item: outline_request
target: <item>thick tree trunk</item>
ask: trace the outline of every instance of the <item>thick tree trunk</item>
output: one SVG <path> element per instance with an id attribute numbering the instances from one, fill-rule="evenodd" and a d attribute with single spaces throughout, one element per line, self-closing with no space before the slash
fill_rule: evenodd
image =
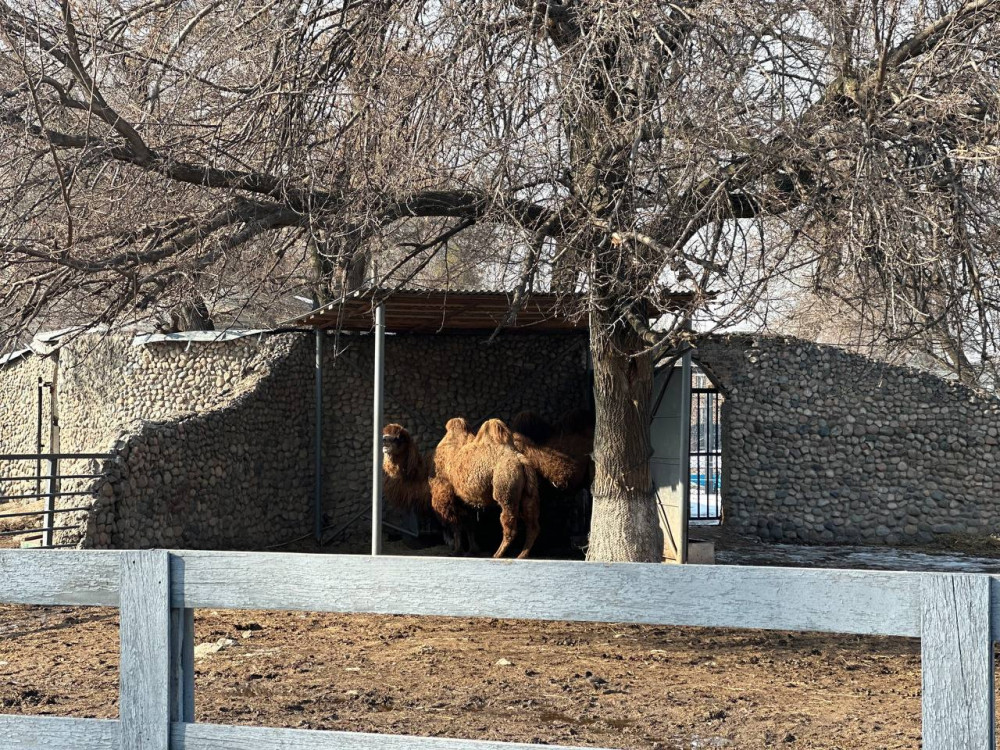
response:
<path id="1" fill-rule="evenodd" d="M 651 455 L 649 408 L 652 390 L 653 364 L 648 355 L 629 356 L 643 349 L 639 337 L 620 323 L 601 319 L 605 314 L 594 312 L 591 321 L 591 347 L 593 360 L 596 419 L 594 458 L 596 471 L 592 489 L 594 502 L 587 559 L 594 561 L 662 562 L 663 541 L 652 484 L 649 460 Z"/>

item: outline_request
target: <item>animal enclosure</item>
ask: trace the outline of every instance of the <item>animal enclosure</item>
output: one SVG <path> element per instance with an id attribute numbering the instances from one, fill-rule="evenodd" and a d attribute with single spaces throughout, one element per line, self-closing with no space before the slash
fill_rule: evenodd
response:
<path id="1" fill-rule="evenodd" d="M 694 566 L 606 565 L 559 562 L 505 562 L 201 552 L 70 552 L 0 551 L 0 567 L 7 573 L 0 587 L 2 603 L 119 606 L 121 610 L 120 719 L 111 721 L 7 716 L 0 718 L 2 736 L 33 746 L 70 745 L 76 748 L 300 748 L 456 748 L 455 740 L 198 724 L 190 722 L 193 705 L 190 612 L 193 608 L 272 609 L 739 627 L 921 637 L 923 677 L 923 747 L 928 750 L 993 747 L 992 644 L 1000 632 L 994 604 L 1000 596 L 1000 582 L 994 576 Z M 462 740 L 461 747 L 496 749 L 528 746 Z"/>
<path id="2" fill-rule="evenodd" d="M 0 454 L 0 519 L 18 519 L 15 528 L 0 529 L 0 539 L 6 537 L 21 541 L 23 546 L 34 546 L 48 548 L 76 546 L 72 544 L 54 544 L 54 533 L 76 529 L 80 517 L 71 515 L 89 512 L 90 491 L 80 489 L 87 481 L 103 478 L 96 471 L 94 462 L 113 458 L 105 454 L 82 454 L 36 453 L 32 454 Z M 6 505 L 18 501 L 42 506 L 36 510 L 25 510 L 20 506 L 12 513 Z M 34 471 L 23 474 L 25 465 L 34 467 Z M 84 468 L 71 468 L 80 465 Z"/>

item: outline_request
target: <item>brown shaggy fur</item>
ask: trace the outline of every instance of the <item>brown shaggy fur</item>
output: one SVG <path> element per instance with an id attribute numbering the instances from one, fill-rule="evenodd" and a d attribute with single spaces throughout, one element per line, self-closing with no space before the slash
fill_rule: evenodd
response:
<path id="1" fill-rule="evenodd" d="M 514 434 L 515 446 L 527 459 L 536 472 L 557 490 L 574 492 L 588 485 L 592 477 L 590 455 L 593 449 L 593 418 L 590 412 L 581 409 L 568 412 L 561 418 L 558 433 L 542 416 L 530 411 L 523 411 L 516 415 L 512 423 Z"/>
<path id="2" fill-rule="evenodd" d="M 504 423 L 495 419 L 487 420 L 474 436 L 464 418 L 449 420 L 446 434 L 436 450 L 435 459 L 441 477 L 450 482 L 460 500 L 473 508 L 484 509 L 495 503 L 500 507 L 503 539 L 494 557 L 502 557 L 514 541 L 519 518 L 524 521 L 526 529 L 525 543 L 519 557 L 527 557 L 539 533 L 539 502 L 537 477 L 525 458 L 514 447 L 513 435 Z"/>
<path id="3" fill-rule="evenodd" d="M 399 424 L 390 424 L 383 428 L 382 434 L 384 483 L 383 492 L 385 499 L 392 505 L 403 510 L 425 511 L 431 509 L 431 489 L 429 483 L 433 473 L 433 465 L 431 457 L 422 456 L 409 432 Z"/>
<path id="4" fill-rule="evenodd" d="M 538 474 L 555 488 L 561 491 L 574 492 L 584 487 L 587 483 L 588 473 L 586 461 L 581 461 L 569 454 L 551 446 L 540 445 L 525 435 L 515 432 L 513 438 L 515 448 L 524 455 L 530 465 Z"/>
<path id="5" fill-rule="evenodd" d="M 408 431 L 399 424 L 390 424 L 383 429 L 383 468 L 384 476 L 383 495 L 390 504 L 400 509 L 421 512 L 433 511 L 440 522 L 454 534 L 455 552 L 459 551 L 465 535 L 465 531 L 454 490 L 448 481 L 435 475 L 434 452 L 422 456 Z"/>
<path id="6" fill-rule="evenodd" d="M 592 458 L 594 446 L 594 420 L 593 413 L 585 410 L 573 410 L 562 416 L 558 433 L 547 443 L 547 447 L 572 457 L 578 463 L 578 469 L 586 475 L 585 483 L 589 484 L 593 479 L 594 469 Z"/>
<path id="7" fill-rule="evenodd" d="M 459 449 L 472 439 L 474 435 L 466 419 L 457 416 L 446 423 L 446 433 L 436 448 L 434 454 L 434 466 L 436 475 L 447 479 L 449 465 L 454 459 Z"/>
<path id="8" fill-rule="evenodd" d="M 435 481 L 431 484 L 431 503 L 438 520 L 451 531 L 454 552 L 459 555 L 464 548 L 473 551 L 477 550 L 472 520 L 465 504 L 460 502 L 452 485 L 448 479 L 448 465 L 454 458 L 458 450 L 474 436 L 465 418 L 457 417 L 448 421 L 445 434 L 433 453 Z"/>
<path id="9" fill-rule="evenodd" d="M 451 535 L 453 550 L 456 555 L 466 550 L 474 554 L 479 550 L 476 543 L 472 519 L 465 505 L 458 500 L 454 489 L 448 481 L 436 475 L 430 481 L 431 506 L 438 520 Z"/>

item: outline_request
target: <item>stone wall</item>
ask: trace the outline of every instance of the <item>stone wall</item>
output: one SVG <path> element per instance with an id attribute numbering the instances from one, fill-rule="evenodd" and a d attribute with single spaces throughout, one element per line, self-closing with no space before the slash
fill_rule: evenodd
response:
<path id="1" fill-rule="evenodd" d="M 38 380 L 48 383 L 52 380 L 53 360 L 29 355 L 7 363 L 0 370 L 0 454 L 35 454 L 38 450 Z M 0 461 L 0 477 L 34 476 L 36 472 L 36 461 Z M 0 504 L 4 503 L 4 498 L 35 492 L 35 481 L 20 482 L 0 481 Z M 43 417 L 42 449 L 47 451 L 51 440 L 48 428 L 50 404 L 47 387 L 42 396 Z"/>
<path id="2" fill-rule="evenodd" d="M 149 546 L 234 547 L 260 546 L 264 540 L 302 531 L 306 490 L 298 467 L 306 462 L 311 443 L 301 425 L 283 418 L 286 412 L 303 413 L 307 354 L 302 335 L 254 337 L 218 343 L 165 343 L 134 347 L 130 335 L 94 335 L 75 338 L 48 356 L 30 356 L 0 371 L 0 403 L 15 410 L 36 397 L 32 377 L 20 373 L 42 371 L 54 385 L 62 453 L 115 453 L 113 461 L 78 460 L 60 462 L 61 474 L 104 474 L 104 480 L 62 480 L 63 492 L 92 492 L 91 496 L 69 496 L 58 499 L 56 509 L 92 506 L 93 511 L 59 515 L 57 525 L 76 527 L 56 534 L 56 543 L 126 547 Z M 32 411 L 31 434 L 6 428 L 0 436 L 0 452 L 33 452 L 36 414 Z M 291 513 L 275 501 L 275 493 L 293 497 Z M 44 418 L 47 451 L 50 414 L 47 408 Z M 0 465 L 0 471 L 10 475 L 13 467 Z"/>
<path id="3" fill-rule="evenodd" d="M 78 462 L 62 468 L 82 473 L 100 470 L 105 479 L 64 484 L 64 489 L 91 491 L 90 501 L 67 497 L 58 507 L 93 505 L 90 511 L 60 517 L 76 529 L 58 533 L 57 542 L 99 547 L 261 548 L 288 541 L 313 529 L 314 337 L 309 333 L 251 337 L 222 343 L 158 343 L 137 347 L 124 335 L 78 338 L 59 352 L 57 390 L 63 452 L 114 452 L 113 460 Z M 490 416 L 510 417 L 528 407 L 554 419 L 566 410 L 587 405 L 586 336 L 507 335 L 486 346 L 482 336 L 388 336 L 386 345 L 385 418 L 408 426 L 425 450 L 437 443 L 447 419 L 461 414 L 474 422 Z M 324 523 L 334 530 L 363 520 L 369 505 L 371 474 L 373 337 L 368 335 L 327 336 L 324 370 Z M 52 360 L 33 357 L 0 373 L 0 399 L 16 411 L 31 377 L 21 375 Z M 25 436 L 5 426 L 0 450 L 25 451 Z M 364 522 L 352 527 L 363 533 Z"/>
<path id="4" fill-rule="evenodd" d="M 919 371 L 886 365 L 834 348 L 789 338 L 729 336 L 713 338 L 701 345 L 694 356 L 726 395 L 723 411 L 723 499 L 725 523 L 740 532 L 755 533 L 766 539 L 817 542 L 857 542 L 889 544 L 930 541 L 937 534 L 987 535 L 1000 531 L 1000 401 Z"/>
<path id="5" fill-rule="evenodd" d="M 106 463 L 107 480 L 96 488 L 99 498 L 92 512 L 77 518 L 85 531 L 83 546 L 127 548 L 142 547 L 258 549 L 290 540 L 311 528 L 311 432 L 304 418 L 309 412 L 311 391 L 306 364 L 308 357 L 301 338 L 287 335 L 257 343 L 203 344 L 188 353 L 171 343 L 167 351 L 156 354 L 156 345 L 144 354 L 175 368 L 164 373 L 168 387 L 146 384 L 143 399 L 151 413 L 170 412 L 171 388 L 177 393 L 173 408 L 214 402 L 219 405 L 192 411 L 175 411 L 173 417 L 139 421 L 114 444 L 115 459 Z M 130 407 L 139 410 L 134 400 Z"/>
<path id="6" fill-rule="evenodd" d="M 85 452 L 108 449 L 124 429 L 140 421 L 165 421 L 226 406 L 256 386 L 273 361 L 282 359 L 297 340 L 288 334 L 277 336 L 255 336 L 224 342 L 164 342 L 134 347 L 132 337 L 123 335 L 86 336 L 72 340 L 59 351 L 58 397 L 61 408 L 61 444 L 64 452 Z"/>

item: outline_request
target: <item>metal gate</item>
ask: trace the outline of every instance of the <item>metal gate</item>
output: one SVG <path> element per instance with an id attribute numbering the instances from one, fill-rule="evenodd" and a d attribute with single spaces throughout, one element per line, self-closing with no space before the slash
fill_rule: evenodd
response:
<path id="1" fill-rule="evenodd" d="M 85 486 L 86 482 L 103 476 L 94 470 L 62 472 L 68 462 L 106 460 L 111 455 L 74 453 L 70 454 L 34 453 L 30 454 L 0 454 L 0 525 L 0 537 L 23 537 L 22 546 L 51 548 L 74 546 L 69 544 L 54 544 L 54 532 L 76 528 L 56 519 L 62 514 L 90 510 L 89 505 L 72 502 L 70 507 L 57 507 L 59 499 L 92 495 L 91 490 L 63 489 L 63 480 L 69 480 L 77 487 Z M 13 504 L 22 505 L 42 505 L 34 508 L 22 507 L 15 511 L 7 512 L 3 510 Z M 34 465 L 36 471 L 25 473 L 25 467 Z M 7 519 L 19 519 L 11 524 Z"/>
<path id="2" fill-rule="evenodd" d="M 689 516 L 690 520 L 717 522 L 722 520 L 722 440 L 721 407 L 723 397 L 703 372 L 695 371 L 692 375 L 690 423 L 690 497 Z"/>

